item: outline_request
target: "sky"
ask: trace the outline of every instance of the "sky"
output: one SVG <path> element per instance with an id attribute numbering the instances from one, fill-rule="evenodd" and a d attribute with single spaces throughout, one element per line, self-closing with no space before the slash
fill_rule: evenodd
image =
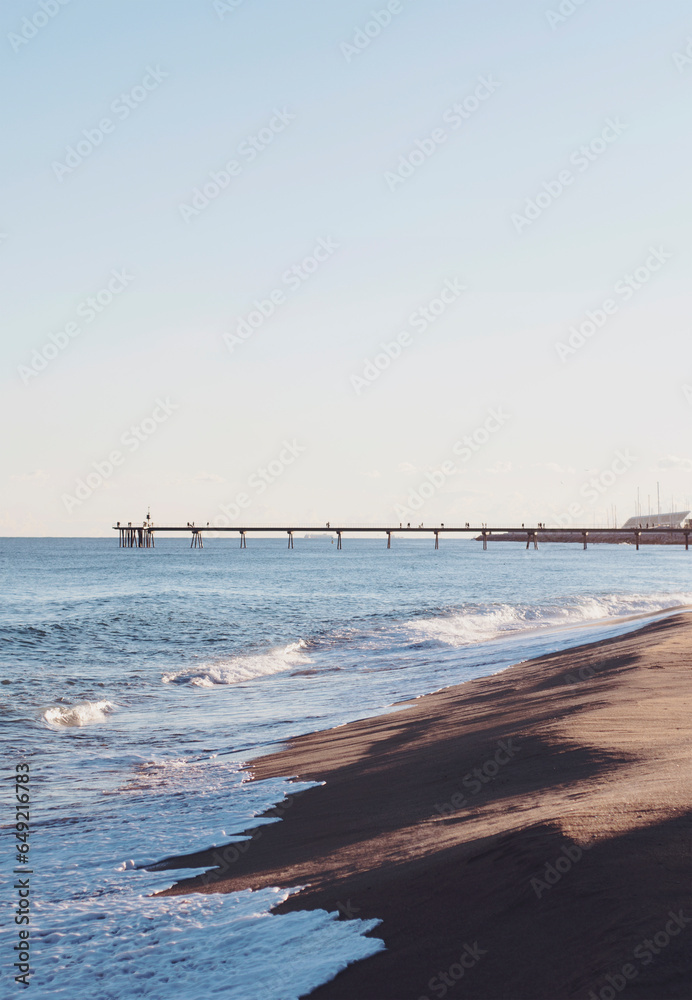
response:
<path id="1" fill-rule="evenodd" d="M 692 496 L 690 297 L 689 107 L 692 90 L 692 16 L 685 0 L 336 0 L 68 0 L 5 0 L 0 9 L 0 81 L 3 89 L 0 220 L 2 461 L 0 468 L 1 535 L 108 536 L 115 521 L 141 522 L 149 507 L 155 523 L 268 524 L 613 524 L 641 511 L 689 507 Z"/>

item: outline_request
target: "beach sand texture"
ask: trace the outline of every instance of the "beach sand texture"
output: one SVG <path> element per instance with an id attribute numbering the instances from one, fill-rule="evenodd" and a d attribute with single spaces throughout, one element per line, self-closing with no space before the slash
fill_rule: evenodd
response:
<path id="1" fill-rule="evenodd" d="M 634 632 L 529 661 L 496 674 L 426 695 L 392 713 L 296 738 L 285 751 L 252 762 L 253 777 L 292 776 L 326 783 L 294 796 L 275 813 L 283 822 L 259 828 L 241 853 L 235 848 L 221 865 L 210 851 L 193 856 L 195 865 L 215 868 L 213 875 L 179 882 L 166 893 L 231 891 L 268 886 L 306 886 L 276 912 L 319 907 L 349 917 L 382 919 L 374 934 L 385 941 L 387 950 L 352 965 L 310 995 L 317 1000 L 400 1000 L 436 997 L 523 1000 L 624 996 L 625 1000 L 670 1000 L 691 996 L 692 908 L 690 901 L 690 684 L 692 672 L 692 613 L 685 611 L 649 624 Z"/>

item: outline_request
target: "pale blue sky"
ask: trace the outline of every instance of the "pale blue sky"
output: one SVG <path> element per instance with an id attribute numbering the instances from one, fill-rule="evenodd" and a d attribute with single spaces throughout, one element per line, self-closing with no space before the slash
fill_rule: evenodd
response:
<path id="1" fill-rule="evenodd" d="M 550 522 L 579 502 L 585 524 L 632 515 L 638 485 L 644 507 L 660 480 L 663 507 L 692 498 L 690 299 L 683 282 L 690 269 L 689 111 L 692 88 L 692 16 L 684 0 L 587 0 L 552 28 L 545 12 L 560 10 L 560 0 L 402 0 L 388 25 L 356 55 L 344 49 L 386 4 L 348 0 L 246 0 L 227 12 L 210 0 L 75 0 L 44 16 L 38 0 L 6 0 L 0 11 L 3 152 L 1 174 L 3 464 L 0 534 L 108 535 L 111 522 L 142 518 L 148 503 L 157 522 L 213 521 L 240 492 L 249 498 L 243 521 Z M 248 340 L 230 350 L 223 337 L 276 288 L 285 298 Z M 180 207 L 232 158 L 241 169 L 198 215 L 184 222 Z M 602 328 L 562 361 L 555 347 L 610 297 L 617 306 Z M 511 218 L 567 168 L 573 180 L 520 234 Z M 385 176 L 439 127 L 447 137 L 393 192 Z M 447 280 L 467 287 L 423 333 L 408 318 L 435 299 Z M 466 462 L 455 459 L 454 444 L 481 428 L 491 407 L 508 415 Z M 356 390 L 366 364 L 403 331 L 413 339 L 378 377 Z M 281 276 L 311 254 L 320 239 L 335 248 L 294 291 Z M 105 117 L 111 130 L 70 174 L 60 168 L 67 155 Z M 447 110 L 474 93 L 482 76 L 497 86 L 455 130 Z M 86 302 L 122 270 L 132 277 L 90 323 Z M 409 497 L 451 460 L 455 469 L 408 519 Z M 103 483 L 75 492 L 96 464 L 104 471 L 114 450 L 121 459 Z M 648 260 L 647 280 L 628 297 L 614 288 Z M 257 133 L 274 139 L 251 161 L 238 147 Z M 44 349 L 72 321 L 81 331 L 63 347 Z M 252 475 L 272 461 L 277 475 L 260 491 Z M 582 171 L 571 155 L 595 141 L 592 163 Z M 156 410 L 161 422 L 146 423 L 135 448 L 129 434 Z M 119 95 L 131 92 L 134 107 L 125 119 Z M 285 439 L 305 449 L 286 463 Z M 595 477 L 604 488 L 593 501 L 586 484 Z M 599 139 L 609 119 L 619 130 Z"/>

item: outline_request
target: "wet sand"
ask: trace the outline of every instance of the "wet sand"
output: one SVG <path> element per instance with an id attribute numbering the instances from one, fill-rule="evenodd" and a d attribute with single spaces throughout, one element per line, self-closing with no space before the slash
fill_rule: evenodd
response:
<path id="1" fill-rule="evenodd" d="M 295 795 L 267 815 L 281 815 L 282 822 L 256 829 L 247 843 L 167 861 L 166 868 L 210 866 L 209 874 L 177 883 L 166 894 L 233 891 L 268 886 L 307 886 L 276 910 L 323 908 L 346 919 L 378 917 L 383 921 L 373 934 L 386 942 L 386 951 L 350 966 L 309 995 L 315 1000 L 400 1000 L 442 997 L 482 1000 L 613 1000 L 676 1000 L 692 996 L 692 906 L 689 893 L 692 792 L 690 780 L 690 686 L 692 674 L 692 613 L 686 611 L 647 625 L 637 631 L 519 664 L 502 672 L 419 698 L 396 712 L 297 738 L 282 752 L 255 760 L 250 766 L 254 777 L 290 776 L 326 784 Z"/>

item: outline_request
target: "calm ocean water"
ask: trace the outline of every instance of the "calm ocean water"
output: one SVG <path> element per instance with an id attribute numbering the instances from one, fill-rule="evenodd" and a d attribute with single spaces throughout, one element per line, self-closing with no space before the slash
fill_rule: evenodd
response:
<path id="1" fill-rule="evenodd" d="M 374 922 L 342 921 L 323 911 L 275 916 L 268 909 L 287 893 L 278 890 L 155 900 L 146 897 L 173 882 L 170 873 L 140 871 L 135 866 L 235 840 L 256 814 L 296 788 L 282 780 L 248 784 L 242 763 L 293 735 L 378 713 L 394 702 L 501 669 L 527 657 L 633 628 L 640 623 L 612 621 L 627 615 L 653 615 L 692 600 L 692 555 L 679 548 L 612 546 L 551 545 L 528 553 L 521 545 L 493 544 L 485 553 L 477 542 L 443 540 L 437 553 L 430 540 L 394 539 L 388 552 L 383 539 L 345 540 L 341 553 L 328 539 L 298 539 L 290 552 L 285 540 L 250 538 L 244 551 L 232 540 L 208 540 L 203 550 L 190 550 L 188 541 L 160 539 L 155 550 L 119 550 L 114 539 L 1 539 L 0 554 L 3 599 L 0 614 L 0 711 L 3 760 L 12 775 L 16 761 L 27 759 L 32 767 L 33 992 L 42 997 L 184 1000 L 215 995 L 241 1000 L 291 1000 L 334 975 L 341 967 L 382 947 L 378 939 L 362 937 Z M 12 939 L 0 942 L 3 975 L 10 977 Z M 5 849 L 3 879 L 11 878 L 12 849 Z M 7 793 L 1 818 L 6 836 L 11 817 Z"/>

